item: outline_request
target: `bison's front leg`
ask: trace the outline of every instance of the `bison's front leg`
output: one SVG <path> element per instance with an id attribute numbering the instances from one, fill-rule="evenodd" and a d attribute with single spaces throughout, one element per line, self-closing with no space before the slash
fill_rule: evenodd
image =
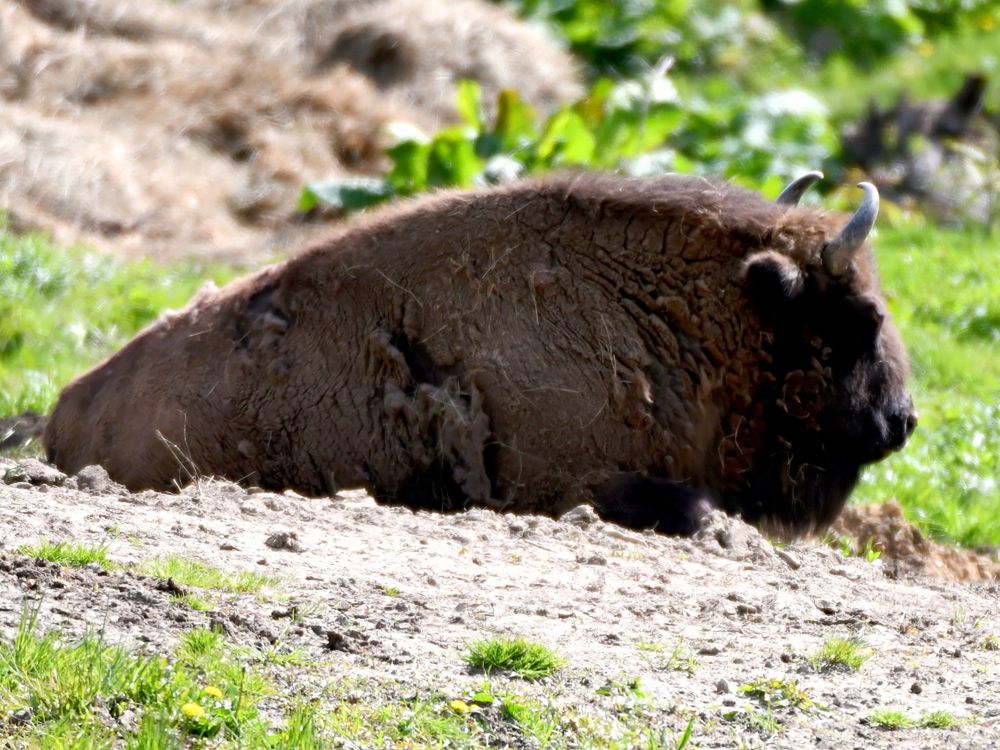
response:
<path id="1" fill-rule="evenodd" d="M 698 531 L 705 516 L 717 507 L 715 502 L 706 492 L 694 489 L 670 480 L 654 477 L 639 473 L 624 473 L 615 476 L 593 489 L 595 510 L 602 519 L 637 529 L 653 529 L 666 534 L 689 536 Z"/>

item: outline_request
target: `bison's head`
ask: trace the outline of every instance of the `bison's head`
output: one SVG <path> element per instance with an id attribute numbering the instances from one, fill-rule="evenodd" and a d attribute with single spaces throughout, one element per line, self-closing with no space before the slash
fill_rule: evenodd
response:
<path id="1" fill-rule="evenodd" d="M 871 248 L 866 241 L 878 214 L 878 191 L 869 183 L 860 183 L 866 195 L 860 208 L 842 229 L 833 219 L 810 211 L 786 212 L 776 249 L 763 250 L 747 258 L 743 268 L 743 285 L 761 322 L 765 361 L 764 376 L 757 395 L 761 443 L 733 510 L 774 530 L 797 534 L 827 526 L 836 517 L 857 480 L 862 466 L 879 460 L 902 447 L 916 427 L 916 414 L 906 386 L 907 358 L 900 338 L 890 319 L 880 288 Z M 818 175 L 814 173 L 791 186 L 778 201 L 792 204 Z"/>

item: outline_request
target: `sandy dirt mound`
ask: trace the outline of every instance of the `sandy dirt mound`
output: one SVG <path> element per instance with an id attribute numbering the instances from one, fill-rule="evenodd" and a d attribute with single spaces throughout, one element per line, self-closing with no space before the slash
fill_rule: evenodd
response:
<path id="1" fill-rule="evenodd" d="M 889 575 L 906 575 L 923 574 L 950 581 L 994 581 L 1000 578 L 1000 563 L 988 555 L 935 543 L 927 538 L 904 518 L 902 507 L 894 500 L 879 505 L 848 506 L 832 527 L 835 533 L 857 540 L 862 550 L 870 540 L 871 547 L 881 553 L 881 559 Z"/>
<path id="2" fill-rule="evenodd" d="M 560 521 L 477 510 L 449 516 L 378 506 L 361 491 L 321 500 L 245 490 L 232 484 L 203 481 L 176 494 L 128 493 L 91 468 L 71 479 L 41 464 L 0 462 L 0 521 L 4 530 L 0 560 L 0 626 L 8 635 L 19 619 L 22 601 L 42 596 L 41 626 L 71 633 L 102 624 L 108 637 L 157 649 L 170 645 L 189 627 L 215 624 L 239 642 L 255 645 L 280 639 L 302 650 L 332 676 L 455 695 L 474 690 L 483 679 L 460 661 L 466 642 L 493 634 L 520 635 L 546 643 L 568 660 L 559 675 L 537 684 L 519 683 L 511 689 L 572 708 L 575 714 L 608 717 L 619 709 L 601 686 L 638 677 L 650 697 L 651 719 L 681 729 L 694 714 L 696 747 L 865 748 L 993 748 L 1000 719 L 1000 674 L 991 636 L 1000 633 L 996 586 L 945 583 L 925 578 L 889 579 L 880 567 L 811 542 L 775 549 L 753 529 L 717 513 L 693 541 L 635 533 L 601 522 L 582 507 Z M 230 572 L 259 570 L 281 577 L 280 590 L 263 596 L 218 594 L 213 612 L 196 612 L 171 601 L 169 587 L 130 570 L 67 569 L 16 555 L 17 547 L 43 538 L 107 545 L 112 559 L 125 565 L 170 554 L 193 557 Z M 793 680 L 826 709 L 809 711 L 775 710 L 783 730 L 765 737 L 725 715 L 761 707 L 737 688 L 761 678 Z M 963 721 L 955 729 L 882 731 L 863 721 L 874 708 L 896 708 L 914 716 L 945 710 Z M 815 669 L 808 660 L 830 637 L 859 637 L 872 654 L 859 672 Z M 667 659 L 676 648 L 693 659 L 681 670 Z M 304 614 L 299 624 L 286 619 L 291 608 Z"/>
<path id="3" fill-rule="evenodd" d="M 431 130 L 452 117 L 454 82 L 467 75 L 481 79 L 488 99 L 503 85 L 527 86 L 527 62 L 539 58 L 546 77 L 525 92 L 543 110 L 580 91 L 572 61 L 538 31 L 481 1 L 464 0 L 466 21 L 480 17 L 497 28 L 459 27 L 447 2 L 299 0 L 229 4 L 202 2 L 176 3 L 129 0 L 0 0 L 0 206 L 8 211 L 15 230 L 49 230 L 59 242 L 83 241 L 128 255 L 256 260 L 291 244 L 300 230 L 294 208 L 301 187 L 308 181 L 344 174 L 377 172 L 386 166 L 381 155 L 386 124 L 403 120 Z M 405 69 L 389 81 L 378 66 L 385 48 L 406 50 Z M 456 63 L 464 50 L 479 50 L 464 67 Z M 402 29 L 391 23 L 420 16 L 421 22 Z M 427 42 L 446 37 L 449 44 Z"/>

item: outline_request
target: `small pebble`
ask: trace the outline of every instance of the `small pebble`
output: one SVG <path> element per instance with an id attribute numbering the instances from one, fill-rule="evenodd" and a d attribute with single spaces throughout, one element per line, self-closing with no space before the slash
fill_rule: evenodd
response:
<path id="1" fill-rule="evenodd" d="M 820 599 L 815 602 L 816 607 L 825 615 L 832 615 L 839 612 L 839 606 L 833 602 L 824 599 Z"/>
<path id="2" fill-rule="evenodd" d="M 776 548 L 775 552 L 777 556 L 789 566 L 793 570 L 798 570 L 801 566 L 801 564 L 797 558 L 785 550 Z"/>
<path id="3" fill-rule="evenodd" d="M 914 682 L 910 688 L 910 692 L 914 694 L 921 694 L 923 689 L 921 684 L 918 682 Z"/>

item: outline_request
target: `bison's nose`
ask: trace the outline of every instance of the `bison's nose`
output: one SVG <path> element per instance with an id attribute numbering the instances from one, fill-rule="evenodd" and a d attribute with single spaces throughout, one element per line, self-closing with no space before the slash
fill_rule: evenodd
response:
<path id="1" fill-rule="evenodd" d="M 907 406 L 892 415 L 888 420 L 889 433 L 888 438 L 889 445 L 886 447 L 890 450 L 897 450 L 903 447 L 916 428 L 918 418 L 911 401 Z"/>

